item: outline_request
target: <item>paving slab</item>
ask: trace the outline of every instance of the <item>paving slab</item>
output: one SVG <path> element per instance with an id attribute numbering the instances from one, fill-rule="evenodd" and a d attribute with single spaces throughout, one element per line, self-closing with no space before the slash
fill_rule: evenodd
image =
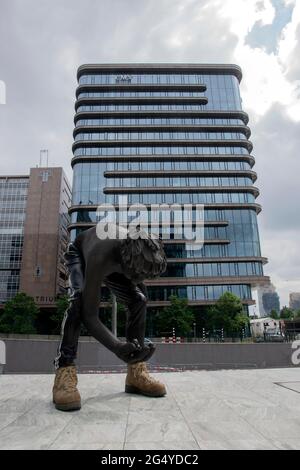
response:
<path id="1" fill-rule="evenodd" d="M 152 373 L 155 377 L 166 384 L 168 394 L 164 397 L 154 398 L 124 393 L 125 373 L 79 374 L 79 388 L 82 398 L 82 410 L 66 413 L 56 410 L 50 400 L 54 375 L 0 375 L 0 449 L 81 449 L 102 450 L 143 449 L 147 450 L 242 449 L 300 449 L 300 368 L 282 368 L 278 369 L 198 371 L 188 371 Z"/>

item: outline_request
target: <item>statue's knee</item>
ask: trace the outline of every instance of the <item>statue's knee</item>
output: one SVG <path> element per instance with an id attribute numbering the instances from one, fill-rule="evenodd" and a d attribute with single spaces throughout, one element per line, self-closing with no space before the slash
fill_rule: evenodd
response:
<path id="1" fill-rule="evenodd" d="M 81 291 L 76 290 L 72 290 L 69 296 L 69 298 L 68 315 L 73 317 L 74 318 L 79 318 L 81 315 Z"/>
<path id="2" fill-rule="evenodd" d="M 142 305 L 146 305 L 148 300 L 146 296 L 141 292 L 138 292 L 136 296 L 136 302 Z"/>
<path id="3" fill-rule="evenodd" d="M 76 301 L 81 299 L 82 291 L 83 290 L 79 288 L 75 288 L 71 287 L 70 289 L 69 300 L 72 301 Z"/>

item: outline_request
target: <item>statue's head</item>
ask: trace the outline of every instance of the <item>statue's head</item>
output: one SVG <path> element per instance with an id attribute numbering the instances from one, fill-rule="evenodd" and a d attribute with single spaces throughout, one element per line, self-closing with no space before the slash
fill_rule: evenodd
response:
<path id="1" fill-rule="evenodd" d="M 124 275 L 136 283 L 141 282 L 146 279 L 157 278 L 166 270 L 167 265 L 167 261 L 162 242 L 159 238 L 142 230 L 129 230 L 127 238 L 121 241 L 121 246 L 120 250 L 121 256 L 121 264 Z"/>

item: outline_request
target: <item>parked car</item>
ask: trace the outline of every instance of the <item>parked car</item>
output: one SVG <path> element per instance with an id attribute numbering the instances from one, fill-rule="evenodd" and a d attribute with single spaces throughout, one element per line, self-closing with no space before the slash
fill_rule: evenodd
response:
<path id="1" fill-rule="evenodd" d="M 282 334 L 278 333 L 276 334 L 266 334 L 266 341 L 273 342 L 284 342 L 284 336 Z"/>

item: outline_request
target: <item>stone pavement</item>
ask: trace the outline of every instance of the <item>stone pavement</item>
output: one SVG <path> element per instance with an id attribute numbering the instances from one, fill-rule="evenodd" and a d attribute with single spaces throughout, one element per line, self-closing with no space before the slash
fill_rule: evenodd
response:
<path id="1" fill-rule="evenodd" d="M 300 368 L 285 368 L 281 369 L 166 372 L 153 374 L 166 383 L 168 394 L 162 398 L 154 398 L 125 394 L 124 389 L 125 374 L 80 374 L 79 387 L 82 396 L 83 408 L 79 411 L 66 413 L 55 410 L 51 402 L 52 375 L 0 375 L 0 449 L 172 449 L 176 450 L 211 449 L 300 449 Z"/>

